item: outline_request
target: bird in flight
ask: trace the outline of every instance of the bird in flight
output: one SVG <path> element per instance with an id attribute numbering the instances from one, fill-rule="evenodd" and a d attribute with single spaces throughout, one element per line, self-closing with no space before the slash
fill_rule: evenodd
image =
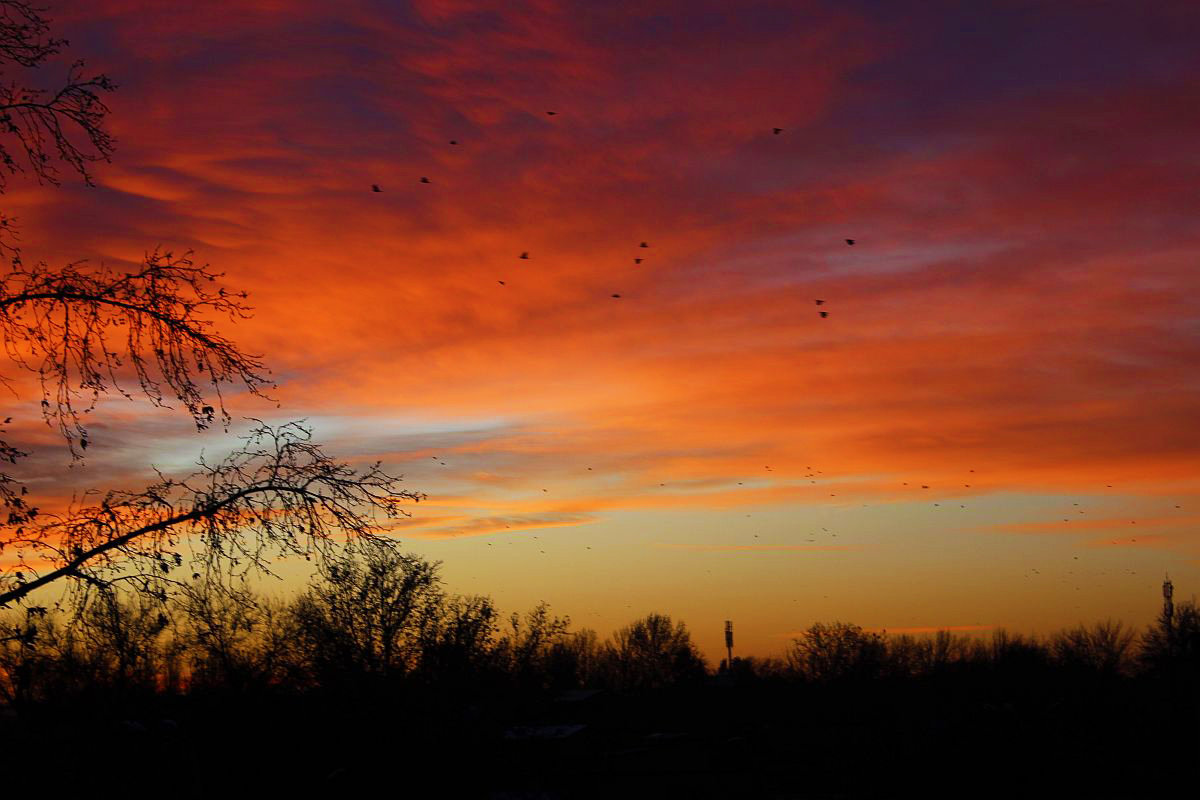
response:
<path id="1" fill-rule="evenodd" d="M 818 312 L 821 318 L 826 318 L 829 316 L 829 312 L 825 311 L 821 311 L 819 312 Z"/>
<path id="2" fill-rule="evenodd" d="M 499 285 L 503 285 L 502 286 L 506 285 L 504 280 L 498 280 Z"/>
<path id="3" fill-rule="evenodd" d="M 815 299 L 815 304 L 819 306 L 824 304 L 826 300 L 822 299 Z"/>
<path id="4" fill-rule="evenodd" d="M 527 252 L 522 252 L 519 257 L 521 259 L 528 260 L 529 258 L 529 253 Z"/>
<path id="5" fill-rule="evenodd" d="M 552 116 L 557 115 L 558 112 L 550 110 L 549 110 L 545 112 L 547 116 Z"/>
<path id="6" fill-rule="evenodd" d="M 640 264 L 642 263 L 644 259 L 642 258 L 635 258 L 634 260 L 635 264 Z"/>
<path id="7" fill-rule="evenodd" d="M 849 238 L 845 239 L 846 244 L 851 246 L 855 245 L 856 241 L 857 240 L 853 239 Z"/>
<path id="8" fill-rule="evenodd" d="M 617 293 L 613 293 L 611 296 L 612 298 L 617 299 L 621 298 L 621 295 Z"/>
<path id="9" fill-rule="evenodd" d="M 372 184 L 371 189 L 372 187 L 372 191 L 377 193 L 382 192 L 382 190 L 378 184 Z"/>
<path id="10" fill-rule="evenodd" d="M 449 140 L 449 144 L 452 145 L 457 145 L 459 144 L 457 140 L 451 139 L 453 140 Z"/>
<path id="11" fill-rule="evenodd" d="M 774 127 L 773 130 L 774 135 L 778 135 L 782 133 L 783 129 L 778 127 Z"/>
<path id="12" fill-rule="evenodd" d="M 648 248 L 649 246 L 647 242 L 643 241 L 638 245 L 642 248 Z"/>
<path id="13" fill-rule="evenodd" d="M 431 183 L 430 179 L 427 177 L 422 176 L 420 179 L 420 183 L 427 184 Z"/>

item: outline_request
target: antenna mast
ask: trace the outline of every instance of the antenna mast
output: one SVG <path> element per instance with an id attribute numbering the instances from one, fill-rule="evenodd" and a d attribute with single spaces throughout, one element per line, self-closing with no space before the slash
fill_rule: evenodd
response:
<path id="1" fill-rule="evenodd" d="M 1168 631 L 1172 630 L 1173 624 L 1174 609 L 1173 602 L 1173 584 L 1168 575 L 1167 575 L 1162 585 L 1162 589 L 1164 601 L 1163 608 L 1163 618 Z"/>
<path id="2" fill-rule="evenodd" d="M 732 658 L 733 636 L 733 624 L 731 620 L 725 620 L 725 643 L 727 650 L 728 657 L 726 662 L 728 670 L 732 670 Z"/>

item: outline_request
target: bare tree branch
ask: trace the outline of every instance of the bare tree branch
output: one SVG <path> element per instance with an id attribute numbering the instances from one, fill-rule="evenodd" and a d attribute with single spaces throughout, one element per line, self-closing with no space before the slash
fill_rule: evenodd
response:
<path id="1" fill-rule="evenodd" d="M 389 543 L 383 534 L 386 520 L 408 515 L 402 504 L 421 500 L 423 495 L 400 487 L 400 477 L 387 474 L 378 463 L 360 470 L 327 456 L 300 422 L 274 427 L 259 422 L 238 450 L 213 465 L 201 459 L 198 472 L 181 480 L 166 478 L 138 493 L 109 491 L 98 504 L 82 505 L 62 515 L 46 515 L 18 528 L 14 537 L 0 546 L 18 550 L 19 567 L 0 584 L 0 606 L 17 601 L 41 587 L 66 577 L 105 587 L 118 580 L 130 580 L 143 591 L 163 597 L 174 582 L 171 573 L 184 567 L 183 548 L 193 549 L 190 567 L 223 579 L 242 577 L 253 570 L 269 574 L 272 559 L 292 554 L 327 559 L 336 551 L 339 534 L 351 545 L 358 539 Z M 32 566 L 36 561 L 53 565 L 40 573 Z"/>
<path id="2" fill-rule="evenodd" d="M 88 186 L 95 185 L 88 167 L 95 162 L 110 161 L 116 142 L 103 126 L 109 111 L 101 96 L 117 87 L 105 74 L 88 75 L 83 61 L 78 60 L 68 67 L 63 80 L 52 88 L 35 85 L 34 77 L 50 58 L 59 55 L 69 43 L 50 34 L 50 20 L 44 16 L 46 9 L 27 0 L 0 0 L 0 195 L 6 190 L 9 175 L 31 171 L 39 182 L 60 185 L 60 165 L 77 172 Z M 19 237 L 14 218 L 0 211 L 0 253 L 17 266 L 21 263 Z"/>
<path id="3" fill-rule="evenodd" d="M 24 0 L 0 0 L 0 64 L 14 63 L 24 67 L 36 67 L 47 58 L 59 53 L 66 41 L 52 37 L 49 32 L 49 20 L 42 16 L 46 9 Z"/>
<path id="4" fill-rule="evenodd" d="M 15 269 L 0 279 L 0 336 L 9 357 L 17 364 L 38 374 L 43 391 L 42 414 L 65 438 L 73 456 L 79 457 L 90 441 L 81 416 L 91 411 L 100 396 L 114 390 L 130 398 L 119 380 L 121 371 L 138 383 L 141 392 L 161 407 L 173 399 L 183 404 L 199 429 L 207 427 L 219 413 L 228 422 L 221 391 L 222 384 L 239 383 L 258 395 L 270 385 L 259 356 L 243 353 L 232 341 L 215 331 L 211 316 L 226 316 L 232 320 L 250 318 L 245 292 L 232 293 L 217 284 L 222 275 L 191 261 L 191 254 L 150 253 L 136 272 L 117 272 L 102 266 L 90 270 L 84 262 L 52 270 L 42 263 L 29 269 Z"/>
<path id="5" fill-rule="evenodd" d="M 93 184 L 88 164 L 110 159 L 116 142 L 102 126 L 109 111 L 100 95 L 114 90 L 116 85 L 104 74 L 86 75 L 83 61 L 75 61 L 68 69 L 62 85 L 52 90 L 33 87 L 24 79 L 0 79 L 0 134 L 8 134 L 10 144 L 0 139 L 0 191 L 4 191 L 7 174 L 17 173 L 28 167 L 38 179 L 56 185 L 60 182 L 58 164 L 64 164 L 79 174 L 89 186 Z M 25 0 L 0 0 L 0 75 L 4 75 L 12 65 L 28 70 L 43 66 L 46 60 L 59 54 L 68 41 L 50 36 L 49 20 L 42 15 L 45 9 Z"/>

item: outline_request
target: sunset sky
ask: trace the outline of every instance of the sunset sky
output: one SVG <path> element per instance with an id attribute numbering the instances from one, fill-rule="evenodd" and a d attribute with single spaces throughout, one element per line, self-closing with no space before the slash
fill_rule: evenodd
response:
<path id="1" fill-rule="evenodd" d="M 541 602 L 602 634 L 652 610 L 686 620 L 707 655 L 719 658 L 723 620 L 734 619 L 739 654 L 774 655 L 813 621 L 848 620 L 869 628 L 1045 631 L 1106 616 L 1144 625 L 1156 612 L 1165 571 L 1183 599 L 1200 592 L 1200 16 L 1195 2 L 381 2 L 73 0 L 49 12 L 74 55 L 116 80 L 110 127 L 119 142 L 113 163 L 95 168 L 97 188 L 12 181 L 2 200 L 19 222 L 26 259 L 128 264 L 155 247 L 193 251 L 251 297 L 255 318 L 223 330 L 272 367 L 278 403 L 234 397 L 235 414 L 277 421 L 306 418 L 333 454 L 383 462 L 429 497 L 397 531 L 411 550 L 441 561 L 450 590 L 491 595 L 506 612 Z M 32 485 L 62 496 L 89 486 L 139 486 L 151 465 L 174 472 L 231 441 L 221 430 L 197 434 L 186 416 L 114 399 L 98 410 L 87 464 L 65 472 L 66 449 L 51 449 L 31 462 Z M 4 412 L 39 430 L 36 393 L 7 398 Z M 303 577 L 287 566 L 281 592 Z"/>

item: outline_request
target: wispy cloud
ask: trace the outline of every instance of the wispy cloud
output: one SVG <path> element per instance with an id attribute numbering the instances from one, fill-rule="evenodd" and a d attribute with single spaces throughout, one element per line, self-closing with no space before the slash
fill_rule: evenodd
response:
<path id="1" fill-rule="evenodd" d="M 411 520 L 414 524 L 403 526 L 403 535 L 416 538 L 439 539 L 478 536 L 495 533 L 513 533 L 521 531 L 586 525 L 596 521 L 595 516 L 579 514 L 557 514 L 545 513 L 536 515 L 473 518 L 465 517 L 437 517 Z"/>
<path id="2" fill-rule="evenodd" d="M 673 543 L 654 543 L 653 547 L 665 549 L 701 552 L 840 552 L 860 550 L 864 549 L 863 545 L 723 545 Z"/>

